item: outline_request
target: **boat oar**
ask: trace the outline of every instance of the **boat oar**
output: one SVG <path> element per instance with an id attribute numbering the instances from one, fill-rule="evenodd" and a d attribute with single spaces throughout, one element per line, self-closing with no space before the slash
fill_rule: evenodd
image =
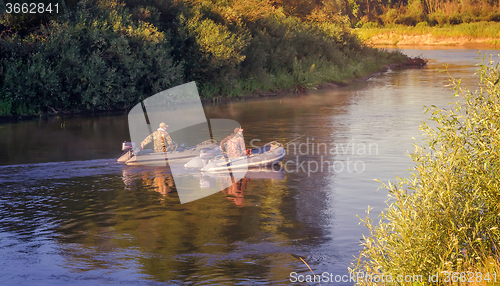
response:
<path id="1" fill-rule="evenodd" d="M 305 136 L 307 134 L 304 134 L 290 141 L 283 144 L 283 148 L 285 149 L 287 148 L 286 145 L 301 138 Z"/>

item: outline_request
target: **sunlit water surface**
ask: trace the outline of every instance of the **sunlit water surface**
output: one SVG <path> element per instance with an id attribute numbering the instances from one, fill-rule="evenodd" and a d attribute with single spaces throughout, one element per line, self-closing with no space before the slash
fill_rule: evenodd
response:
<path id="1" fill-rule="evenodd" d="M 369 206 L 373 208 L 370 215 L 373 219 L 386 207 L 387 193 L 374 179 L 385 181 L 408 175 L 413 165 L 406 153 L 413 150 L 414 137 L 419 143 L 422 138 L 418 126 L 430 116 L 424 113 L 424 106 L 448 107 L 453 91 L 445 87 L 450 76 L 464 79 L 464 83 L 475 88 L 476 80 L 473 74 L 479 61 L 477 50 L 444 48 L 440 49 L 408 49 L 403 51 L 411 56 L 422 55 L 432 60 L 426 68 L 393 70 L 344 88 L 318 91 L 307 95 L 236 102 L 218 106 L 205 106 L 207 118 L 232 118 L 242 124 L 246 141 L 259 138 L 261 144 L 274 140 L 284 143 L 299 137 L 288 150 L 286 170 L 249 176 L 230 188 L 205 198 L 181 205 L 170 173 L 163 169 L 125 167 L 116 163 L 121 142 L 128 139 L 127 119 L 125 115 L 90 117 L 60 118 L 0 125 L 0 256 L 0 285 L 155 285 L 192 283 L 198 285 L 225 284 L 290 284 L 290 273 L 311 274 L 299 257 L 303 258 L 317 275 L 326 272 L 336 275 L 348 275 L 348 268 L 361 249 L 360 242 L 367 229 L 359 223 Z"/>

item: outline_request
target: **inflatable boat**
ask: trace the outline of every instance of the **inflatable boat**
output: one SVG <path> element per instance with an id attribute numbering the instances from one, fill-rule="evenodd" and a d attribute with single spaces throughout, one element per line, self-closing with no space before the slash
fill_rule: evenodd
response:
<path id="1" fill-rule="evenodd" d="M 135 148 L 135 144 L 132 142 L 124 142 L 122 145 L 122 149 L 123 153 L 117 161 L 130 166 L 148 166 L 159 167 L 166 166 L 166 162 L 180 162 L 184 160 L 188 160 L 192 158 L 200 155 L 200 153 L 205 153 L 209 152 L 218 146 L 214 140 L 208 140 L 191 147 L 185 147 L 185 144 L 181 144 L 176 150 L 169 151 L 161 153 L 156 153 L 151 149 L 140 150 L 139 148 Z"/>
<path id="2" fill-rule="evenodd" d="M 273 141 L 260 148 L 251 149 L 251 154 L 235 158 L 228 158 L 217 148 L 200 152 L 200 155 L 192 159 L 184 165 L 185 168 L 190 169 L 197 169 L 206 172 L 221 172 L 226 171 L 230 168 L 232 170 L 259 168 L 276 164 L 282 161 L 286 154 L 285 150 L 280 143 Z"/>

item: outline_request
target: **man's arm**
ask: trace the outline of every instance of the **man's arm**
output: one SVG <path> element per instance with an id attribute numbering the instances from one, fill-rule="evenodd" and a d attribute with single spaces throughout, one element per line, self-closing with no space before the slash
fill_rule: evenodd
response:
<path id="1" fill-rule="evenodd" d="M 246 155 L 246 148 L 243 137 L 240 137 L 239 140 L 239 145 L 240 151 L 242 155 Z"/>
<path id="2" fill-rule="evenodd" d="M 230 135 L 226 137 L 219 143 L 221 151 L 225 154 L 226 152 L 227 154 L 228 141 L 233 138 L 233 135 Z"/>
<path id="3" fill-rule="evenodd" d="M 170 136 L 166 131 L 164 135 L 165 136 L 163 136 L 168 146 L 173 145 L 173 142 Z"/>
<path id="4" fill-rule="evenodd" d="M 153 137 L 151 133 L 150 135 L 145 138 L 142 142 L 141 144 L 141 148 L 144 148 L 144 146 L 150 143 L 151 141 L 152 143 L 153 138 L 151 137 Z"/>

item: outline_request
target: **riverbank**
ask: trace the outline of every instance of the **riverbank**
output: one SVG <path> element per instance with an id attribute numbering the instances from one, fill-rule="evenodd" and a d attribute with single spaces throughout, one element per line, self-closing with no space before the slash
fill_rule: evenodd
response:
<path id="1" fill-rule="evenodd" d="M 380 50 L 362 45 L 359 50 L 343 56 L 339 61 L 346 61 L 342 64 L 334 63 L 321 58 L 312 57 L 301 60 L 294 59 L 291 70 L 281 70 L 273 72 L 265 72 L 249 77 L 240 77 L 228 82 L 221 81 L 211 82 L 196 81 L 201 99 L 203 103 L 216 102 L 226 102 L 252 98 L 266 97 L 305 92 L 309 90 L 332 88 L 349 85 L 356 81 L 365 80 L 390 68 L 410 66 L 421 66 L 426 64 L 425 59 L 415 58 L 410 58 L 399 51 Z M 155 93 L 143 91 L 133 103 L 130 99 L 128 105 L 113 104 L 109 99 L 117 96 L 112 93 L 123 94 L 119 87 L 117 90 L 109 90 L 107 94 L 99 92 L 103 87 L 94 86 L 92 90 L 97 91 L 93 100 L 100 102 L 98 98 L 108 98 L 107 110 L 95 109 L 75 108 L 75 106 L 58 107 L 56 100 L 47 98 L 46 102 L 27 111 L 23 109 L 14 109 L 14 96 L 7 94 L 6 99 L 2 100 L 0 91 L 0 122 L 4 122 L 33 119 L 54 116 L 90 115 L 106 114 L 110 112 L 119 112 L 128 110 L 140 100 L 149 97 Z M 75 86 L 75 90 L 83 90 L 83 86 Z M 33 95 L 39 92 L 48 93 L 44 90 L 33 91 Z M 181 80 L 177 79 L 177 84 L 182 84 Z M 174 86 L 166 86 L 166 90 Z M 73 95 L 66 95 L 67 99 Z"/>
<path id="2" fill-rule="evenodd" d="M 280 96 L 285 97 L 288 95 L 294 95 L 314 90 L 333 89 L 339 88 L 353 84 L 353 83 L 367 80 L 375 76 L 383 73 L 393 68 L 418 68 L 426 65 L 428 60 L 424 58 L 416 57 L 407 57 L 404 61 L 385 64 L 374 70 L 369 70 L 362 71 L 358 77 L 345 78 L 340 81 L 326 81 L 312 85 L 308 88 L 304 88 L 299 90 L 288 89 L 283 89 L 263 91 L 257 91 L 253 93 L 232 97 L 218 96 L 210 98 L 202 98 L 202 102 L 207 103 L 211 103 L 215 102 L 220 103 L 227 103 L 233 101 L 252 99 L 266 97 L 275 97 Z"/>
<path id="3" fill-rule="evenodd" d="M 172 2 L 173 10 L 162 4 L 155 8 L 156 17 L 148 16 L 145 10 L 152 9 L 146 2 L 124 3 L 114 0 L 92 0 L 76 7 L 73 13 L 60 17 L 48 24 L 19 33 L 4 33 L 0 41 L 0 115 L 16 117 L 18 116 L 127 110 L 149 96 L 186 82 L 195 81 L 201 96 L 208 99 L 224 97 L 243 97 L 247 94 L 272 93 L 278 91 L 304 91 L 325 83 L 345 83 L 381 70 L 385 65 L 404 63 L 408 58 L 400 53 L 374 49 L 361 43 L 347 22 L 337 20 L 323 21 L 286 15 L 277 11 L 269 4 L 260 15 L 248 14 L 250 7 L 240 10 L 236 19 L 227 11 L 224 2 L 214 6 L 209 0 L 195 5 L 189 1 Z"/>
<path id="4" fill-rule="evenodd" d="M 389 69 L 396 68 L 417 68 L 426 65 L 427 60 L 419 57 L 408 57 L 400 52 L 383 52 L 387 54 L 392 54 L 391 61 L 387 60 L 382 60 L 374 65 L 354 65 L 347 71 L 341 73 L 337 70 L 336 75 L 340 79 L 335 81 L 320 80 L 319 74 L 323 76 L 328 75 L 328 70 L 335 73 L 335 66 L 328 69 L 324 67 L 315 71 L 307 71 L 303 72 L 302 77 L 308 79 L 301 83 L 300 89 L 296 88 L 293 78 L 289 76 L 288 90 L 284 88 L 261 90 L 257 89 L 251 93 L 243 93 L 239 95 L 230 97 L 221 95 L 217 96 L 208 97 L 201 95 L 202 104 L 223 104 L 238 101 L 269 97 L 281 97 L 294 96 L 298 94 L 303 94 L 309 91 L 323 89 L 334 89 L 350 85 L 356 82 L 368 80 L 370 78 L 385 72 Z M 0 124 L 19 121 L 50 118 L 55 117 L 68 117 L 81 116 L 118 115 L 128 112 L 128 110 L 117 110 L 113 111 L 84 111 L 75 113 L 70 111 L 60 111 L 36 115 L 0 116 Z M 275 78 L 273 75 L 268 78 Z M 264 86 L 266 83 L 260 83 Z M 343 78 L 338 76 L 344 75 Z M 267 83 L 269 85 L 274 83 Z"/>
<path id="5" fill-rule="evenodd" d="M 500 23 L 496 22 L 479 22 L 475 23 L 466 23 L 458 25 L 451 25 L 439 27 L 437 26 L 432 27 L 420 22 L 416 27 L 411 26 L 395 25 L 385 27 L 353 29 L 353 32 L 359 36 L 366 44 L 379 45 L 427 45 L 464 46 L 478 44 L 497 47 L 500 43 Z"/>

